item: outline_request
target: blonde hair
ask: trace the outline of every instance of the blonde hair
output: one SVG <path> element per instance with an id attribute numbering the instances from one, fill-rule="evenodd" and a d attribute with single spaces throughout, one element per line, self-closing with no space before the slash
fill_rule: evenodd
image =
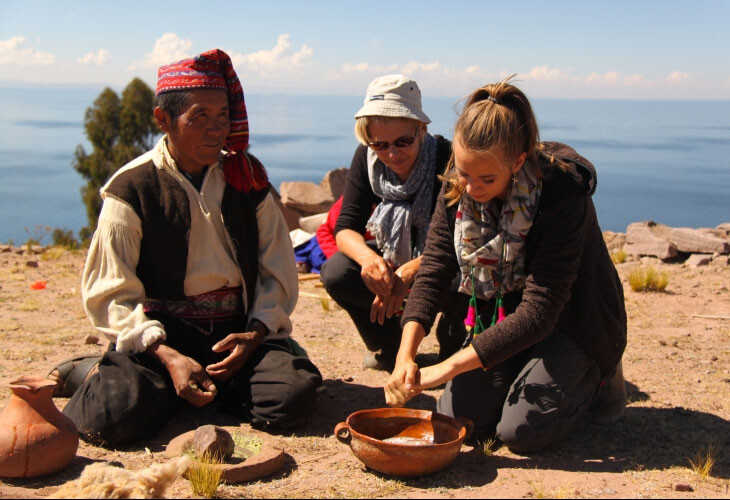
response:
<path id="1" fill-rule="evenodd" d="M 423 122 L 409 118 L 380 116 L 363 116 L 356 119 L 354 130 L 356 137 L 361 144 L 368 146 L 372 140 L 368 130 L 369 125 L 378 121 L 402 121 L 402 122 L 416 125 L 420 131 L 425 132 L 427 131 L 427 125 Z"/>
<path id="2" fill-rule="evenodd" d="M 456 122 L 453 140 L 466 150 L 486 153 L 500 151 L 508 161 L 516 160 L 522 153 L 526 153 L 526 163 L 536 164 L 540 144 L 538 126 L 529 101 L 522 91 L 509 82 L 516 76 L 513 75 L 497 83 L 488 84 L 477 89 L 468 96 L 463 110 Z M 458 181 L 454 164 L 453 152 L 442 180 L 448 184 L 445 196 L 452 204 L 459 200 L 464 190 Z"/>

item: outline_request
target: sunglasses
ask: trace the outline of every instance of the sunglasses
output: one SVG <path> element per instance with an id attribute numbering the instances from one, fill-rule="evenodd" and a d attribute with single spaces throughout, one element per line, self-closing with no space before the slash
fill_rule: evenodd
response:
<path id="1" fill-rule="evenodd" d="M 383 151 L 388 150 L 391 145 L 397 148 L 403 148 L 411 145 L 414 143 L 418 130 L 415 130 L 412 136 L 402 136 L 398 138 L 391 142 L 382 141 L 370 142 L 368 144 L 370 148 L 376 151 Z"/>

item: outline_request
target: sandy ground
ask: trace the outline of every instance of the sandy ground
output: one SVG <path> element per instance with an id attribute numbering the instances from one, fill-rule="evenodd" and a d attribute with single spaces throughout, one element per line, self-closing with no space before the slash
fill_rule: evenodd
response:
<path id="1" fill-rule="evenodd" d="M 626 282 L 627 272 L 641 262 L 628 262 L 617 266 L 624 282 L 629 323 L 629 341 L 623 364 L 631 401 L 623 417 L 613 426 L 587 425 L 566 441 L 534 456 L 519 456 L 504 448 L 486 453 L 482 446 L 465 446 L 453 465 L 434 475 L 413 479 L 394 478 L 369 471 L 332 435 L 333 427 L 355 410 L 385 406 L 382 388 L 386 373 L 361 369 L 363 347 L 346 313 L 313 296 L 324 295 L 316 280 L 300 281 L 302 295 L 293 317 L 295 338 L 307 349 L 325 378 L 318 411 L 309 424 L 291 436 L 278 436 L 288 455 L 284 470 L 259 482 L 219 486 L 219 497 L 582 497 L 611 498 L 634 497 L 726 497 L 730 496 L 730 308 L 730 266 L 691 269 L 681 264 L 653 264 L 669 274 L 669 285 L 665 293 L 634 293 Z M 85 345 L 85 336 L 94 333 L 84 315 L 79 294 L 79 280 L 85 253 L 50 249 L 39 255 L 17 249 L 0 253 L 0 378 L 6 383 L 23 374 L 46 374 L 56 363 L 75 354 L 101 352 L 106 345 Z M 107 450 L 82 443 L 72 466 L 57 474 L 35 479 L 0 481 L 0 497 L 42 497 L 53 493 L 60 485 L 78 476 L 86 465 L 100 461 L 134 470 L 165 461 L 164 446 L 175 435 L 204 423 L 237 424 L 209 410 L 186 410 L 153 440 L 120 450 Z M 708 478 L 694 472 L 688 460 L 709 449 L 715 463 Z M 440 390 L 420 394 L 409 406 L 433 409 Z M 189 482 L 180 478 L 166 494 L 170 497 L 192 497 Z M 435 362 L 437 347 L 429 335 L 420 360 L 425 363 Z M 48 281 L 45 290 L 31 290 L 29 286 L 40 279 Z M 0 389 L 0 408 L 6 405 L 11 391 Z M 726 318 L 704 318 L 696 315 L 718 316 Z M 56 399 L 60 408 L 66 400 Z"/>

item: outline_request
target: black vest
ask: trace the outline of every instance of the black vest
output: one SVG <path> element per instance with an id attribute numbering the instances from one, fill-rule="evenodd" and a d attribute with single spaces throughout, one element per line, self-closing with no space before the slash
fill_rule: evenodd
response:
<path id="1" fill-rule="evenodd" d="M 186 273 L 191 219 L 189 202 L 187 194 L 179 182 L 163 169 L 158 168 L 150 161 L 119 174 L 106 188 L 106 193 L 127 203 L 133 208 L 141 220 L 143 234 L 136 273 L 143 284 L 146 294 L 150 298 L 172 300 L 184 300 L 184 281 Z M 236 261 L 243 278 L 247 299 L 247 310 L 250 311 L 253 303 L 258 273 L 258 228 L 255 210 L 270 190 L 270 185 L 261 190 L 248 193 L 239 192 L 226 183 L 221 204 L 224 226 L 234 246 Z"/>

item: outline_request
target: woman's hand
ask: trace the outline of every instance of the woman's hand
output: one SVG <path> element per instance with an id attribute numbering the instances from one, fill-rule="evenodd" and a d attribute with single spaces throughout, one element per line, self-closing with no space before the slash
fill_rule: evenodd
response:
<path id="1" fill-rule="evenodd" d="M 383 325 L 385 318 L 389 318 L 403 310 L 403 303 L 408 292 L 408 286 L 396 273 L 393 280 L 393 286 L 390 293 L 386 297 L 376 296 L 373 301 L 370 313 L 370 321 L 375 323 L 376 319 L 380 325 Z"/>
<path id="2" fill-rule="evenodd" d="M 218 380 L 225 381 L 233 377 L 247 363 L 263 340 L 266 332 L 264 324 L 250 325 L 253 331 L 249 332 L 230 334 L 213 346 L 212 350 L 217 353 L 230 351 L 229 355 L 221 361 L 207 366 L 205 370 L 212 377 Z"/>
<path id="3" fill-rule="evenodd" d="M 422 391 L 418 388 L 420 377 L 419 367 L 413 359 L 400 359 L 396 361 L 396 366 L 384 387 L 386 404 L 390 406 L 399 407 Z"/>
<path id="4" fill-rule="evenodd" d="M 393 285 L 390 293 L 387 297 L 376 296 L 371 307 L 370 317 L 371 323 L 377 321 L 382 325 L 386 317 L 389 318 L 403 310 L 403 303 L 408 293 L 408 291 L 420 266 L 421 256 L 400 266 L 393 274 Z"/>
<path id="5" fill-rule="evenodd" d="M 370 291 L 379 297 L 384 298 L 390 295 L 393 285 L 393 271 L 391 266 L 380 256 L 373 252 L 371 255 L 364 259 L 361 265 L 361 276 L 365 284 Z"/>

